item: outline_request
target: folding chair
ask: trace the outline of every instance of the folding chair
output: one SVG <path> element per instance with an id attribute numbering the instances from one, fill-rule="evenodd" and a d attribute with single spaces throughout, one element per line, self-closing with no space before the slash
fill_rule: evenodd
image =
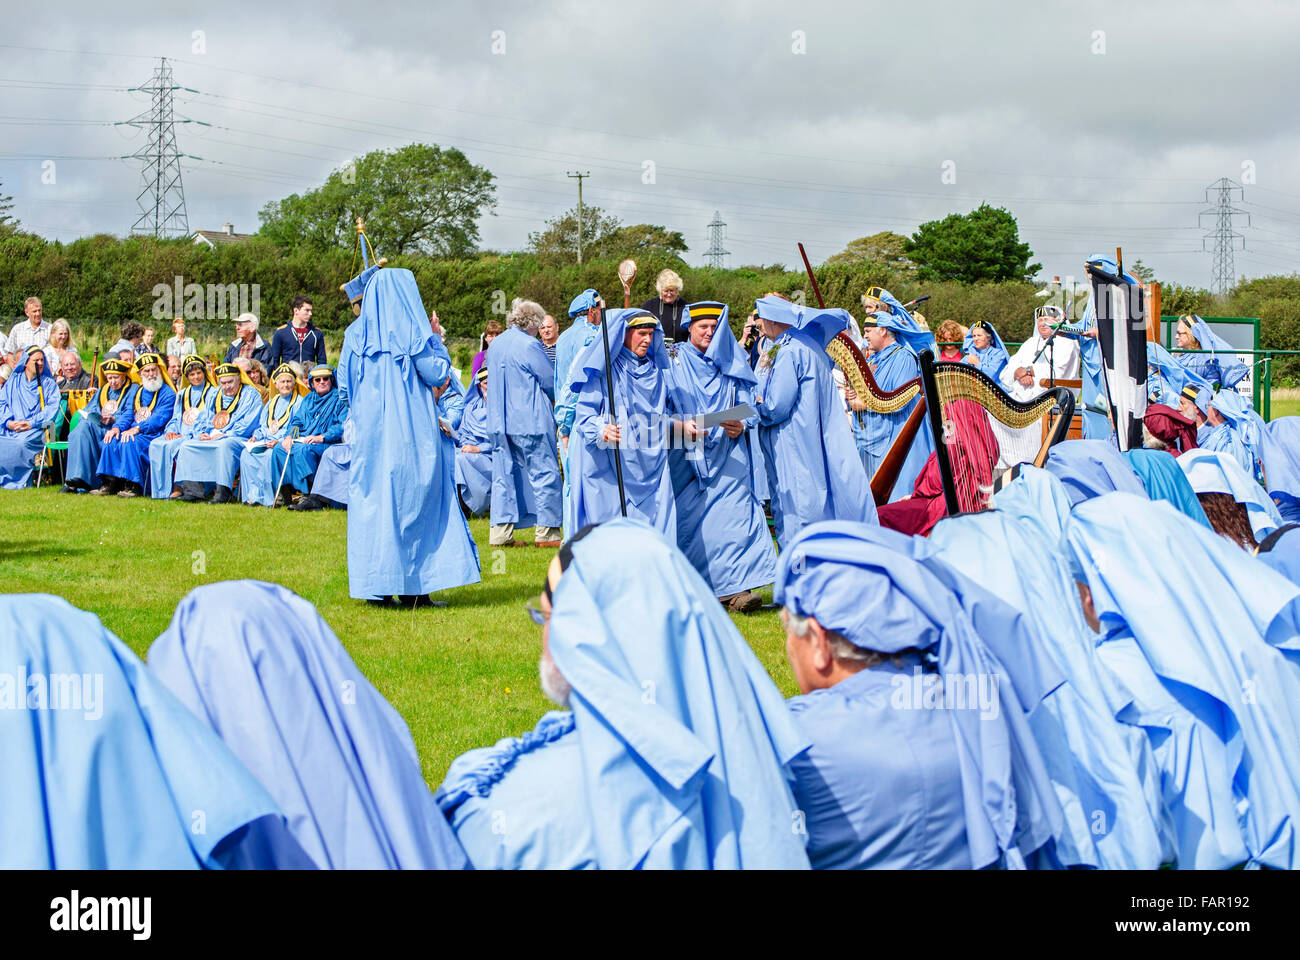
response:
<path id="1" fill-rule="evenodd" d="M 61 481 L 65 480 L 66 470 L 66 453 L 68 446 L 68 440 L 59 441 L 50 438 L 59 436 L 63 425 L 67 419 L 67 400 L 65 395 L 61 400 L 59 413 L 54 422 L 45 432 L 45 443 L 37 465 L 37 488 L 41 486 L 44 471 L 50 464 L 49 453 L 53 451 L 61 454 L 59 476 Z M 68 433 L 75 429 L 80 420 L 80 410 L 73 414 Z"/>

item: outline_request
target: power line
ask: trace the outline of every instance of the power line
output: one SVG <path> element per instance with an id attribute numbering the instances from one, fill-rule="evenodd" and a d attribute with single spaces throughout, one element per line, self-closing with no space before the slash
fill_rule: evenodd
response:
<path id="1" fill-rule="evenodd" d="M 715 209 L 713 219 L 707 226 L 709 230 L 709 246 L 703 256 L 710 267 L 717 268 L 724 268 L 730 252 L 723 248 L 723 240 L 726 223 L 721 221 L 719 211 Z"/>
<path id="2" fill-rule="evenodd" d="M 1234 191 L 1240 194 L 1242 189 L 1240 185 L 1226 178 L 1221 178 L 1206 188 L 1206 199 L 1215 205 L 1208 210 L 1202 211 L 1198 218 L 1211 215 L 1215 216 L 1215 227 L 1203 239 L 1203 244 L 1213 238 L 1212 291 L 1219 294 L 1228 294 L 1235 282 L 1234 248 L 1236 240 L 1241 240 L 1244 251 L 1244 236 L 1233 231 L 1233 215 L 1245 215 L 1249 227 L 1249 213 L 1232 205 Z"/>

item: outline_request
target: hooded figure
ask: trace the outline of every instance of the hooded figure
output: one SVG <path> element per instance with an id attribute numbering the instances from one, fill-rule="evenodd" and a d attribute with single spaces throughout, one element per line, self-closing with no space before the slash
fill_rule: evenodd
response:
<path id="1" fill-rule="evenodd" d="M 574 373 L 574 362 L 601 329 L 598 318 L 593 321 L 592 310 L 600 310 L 601 298 L 597 291 L 589 288 L 575 298 L 569 308 L 570 326 L 561 332 L 555 347 L 555 415 L 563 471 L 562 490 L 562 513 L 564 521 L 563 537 L 567 539 L 577 532 L 568 526 L 572 513 L 570 505 L 572 468 L 569 462 L 569 441 L 576 416 L 577 396 L 571 386 L 571 379 Z"/>
<path id="2" fill-rule="evenodd" d="M 1160 404 L 1177 409 L 1182 392 L 1190 384 L 1194 385 L 1208 396 L 1213 394 L 1213 386 L 1193 370 L 1185 366 L 1158 342 L 1147 342 L 1148 362 L 1148 399 L 1151 404 Z"/>
<path id="3" fill-rule="evenodd" d="M 795 698 L 791 706 L 814 742 L 810 753 L 796 761 L 797 802 L 807 813 L 811 858 L 854 856 L 858 851 L 838 849 L 853 835 L 869 840 L 858 866 L 1023 867 L 1026 857 L 1063 832 L 1061 810 L 1027 720 L 1027 709 L 1060 682 L 1026 670 L 1013 677 L 983 640 L 988 625 L 1019 631 L 1016 612 L 950 568 L 933 569 L 912 555 L 916 541 L 879 527 L 849 522 L 824 522 L 807 526 L 780 556 L 774 599 L 795 616 L 815 618 L 822 629 L 839 635 L 861 651 L 892 656 L 841 681 Z M 915 773 L 899 769 L 901 757 L 914 758 Z M 926 839 L 923 845 L 902 830 L 907 825 Z M 1032 650 L 1022 643 L 1019 648 L 1032 660 Z"/>
<path id="4" fill-rule="evenodd" d="M 272 469 L 273 451 L 280 440 L 290 435 L 290 422 L 294 411 L 308 389 L 287 363 L 282 363 L 272 372 L 270 391 L 257 429 L 246 443 L 240 458 L 239 480 L 241 501 L 250 505 L 272 506 L 275 502 L 277 481 L 280 474 Z M 287 396 L 281 396 L 278 391 L 282 388 L 290 390 Z"/>
<path id="5" fill-rule="evenodd" d="M 896 390 L 920 375 L 919 353 L 926 349 L 935 350 L 934 336 L 922 329 L 898 305 L 902 318 L 893 313 L 880 312 L 863 319 L 864 335 L 875 350 L 870 359 L 874 380 L 883 391 Z M 920 395 L 895 413 L 859 413 L 863 423 L 867 475 L 869 480 L 876 473 L 920 399 Z M 889 502 L 895 502 L 909 495 L 929 456 L 934 450 L 934 440 L 926 422 L 917 432 L 890 494 Z M 893 342 L 885 344 L 877 336 L 877 331 L 887 331 L 894 336 Z"/>
<path id="6" fill-rule="evenodd" d="M 339 388 L 335 369 L 326 364 L 320 364 L 309 371 L 311 389 L 293 408 L 286 430 L 287 436 L 271 448 L 270 471 L 275 483 L 283 475 L 285 483 L 279 492 L 284 501 L 288 502 L 287 486 L 304 494 L 308 493 L 321 456 L 329 446 L 342 441 L 344 421 L 348 418 L 348 400 Z M 318 392 L 316 383 L 328 381 L 328 390 L 323 393 Z M 284 450 L 284 440 L 289 440 L 289 451 Z"/>
<path id="7" fill-rule="evenodd" d="M 294 836 L 319 867 L 337 869 L 464 868 L 466 857 L 442 820 L 423 777 L 413 741 L 400 715 L 359 671 L 333 632 L 309 603 L 282 586 L 244 579 L 194 588 L 179 604 L 169 627 L 149 648 L 149 669 L 242 760 L 286 812 Z"/>
<path id="8" fill-rule="evenodd" d="M 1266 489 L 1276 504 L 1283 518 L 1288 522 L 1300 521 L 1300 416 L 1278 417 L 1269 422 L 1262 434 L 1262 460 Z"/>
<path id="9" fill-rule="evenodd" d="M 0 678 L 0 752 L 6 769 L 0 787 L 0 867 L 26 869 L 156 869 L 313 867 L 312 863 L 288 831 L 283 813 L 263 787 L 227 747 L 147 670 L 142 662 L 92 614 L 74 608 L 61 598 L 45 595 L 0 595 L 0 662 L 19 673 Z"/>
<path id="10" fill-rule="evenodd" d="M 1256 556 L 1264 563 L 1300 587 L 1300 532 L 1300 524 L 1290 523 L 1269 534 L 1260 544 Z"/>
<path id="11" fill-rule="evenodd" d="M 133 402 L 115 422 L 111 437 L 106 437 L 100 455 L 97 472 L 101 478 L 101 490 L 117 492 L 124 496 L 138 496 L 149 483 L 149 451 L 153 441 L 162 436 L 173 414 L 176 396 L 174 387 L 166 370 L 166 361 L 158 354 L 150 352 L 141 355 L 134 364 L 141 376 L 150 365 L 158 367 L 158 379 L 155 387 L 151 388 L 143 383 L 135 393 Z"/>
<path id="12" fill-rule="evenodd" d="M 155 438 L 149 446 L 150 495 L 156 499 L 181 496 L 179 490 L 173 491 L 174 464 L 177 452 L 184 441 L 193 438 L 200 413 L 212 407 L 218 388 L 215 379 L 204 360 L 199 355 L 191 354 L 182 359 L 182 381 L 174 385 L 176 392 L 171 416 L 161 436 Z M 193 375 L 198 372 L 202 374 L 197 383 L 193 383 Z"/>
<path id="13" fill-rule="evenodd" d="M 1192 486 L 1174 456 L 1164 450 L 1132 449 L 1122 454 L 1142 482 L 1149 499 L 1167 501 L 1190 519 L 1209 528 L 1209 522 Z"/>
<path id="14" fill-rule="evenodd" d="M 533 318 L 517 305 L 507 322 L 507 329 L 492 341 L 483 365 L 488 371 L 488 420 L 492 438 L 491 546 L 512 546 L 521 542 L 514 539 L 515 529 L 534 528 L 534 544 L 559 547 L 562 521 L 562 483 L 560 473 L 554 412 L 556 366 L 550 361 L 540 341 L 527 332 Z"/>
<path id="15" fill-rule="evenodd" d="M 454 485 L 443 480 L 454 472 L 454 464 L 445 464 L 433 389 L 447 382 L 452 367 L 441 338 L 432 332 L 411 271 L 387 267 L 372 273 L 364 288 L 360 315 L 347 329 L 339 363 L 339 383 L 346 393 L 356 431 L 349 474 L 348 515 L 348 564 L 350 596 L 377 600 L 392 596 L 419 596 L 481 580 L 477 549 L 457 500 Z"/>
<path id="16" fill-rule="evenodd" d="M 1205 450 L 1229 454 L 1250 475 L 1258 482 L 1264 482 L 1262 463 L 1267 428 L 1249 400 L 1234 390 L 1225 388 L 1209 398 L 1210 416 L 1217 415 L 1221 422 L 1217 424 L 1210 423 L 1206 432 L 1198 438 L 1198 445 Z"/>
<path id="17" fill-rule="evenodd" d="M 927 544 L 935 555 L 1021 612 L 1033 648 L 1044 652 L 1066 678 L 1030 716 L 1030 723 L 1062 805 L 1067 830 L 1057 845 L 1057 859 L 1068 865 L 1086 865 L 1114 869 L 1155 869 L 1173 854 L 1162 834 L 1163 809 L 1157 779 L 1151 774 L 1150 750 L 1143 736 L 1114 718 L 1109 673 L 1096 657 L 1094 638 L 1083 617 L 1069 569 L 1056 547 L 1059 538 L 1046 526 L 1002 509 L 1003 499 L 1014 499 L 1020 488 L 1036 483 L 1061 485 L 1050 474 L 1030 466 L 998 496 L 995 509 L 978 515 L 953 517 L 937 525 Z"/>
<path id="18" fill-rule="evenodd" d="M 778 297 L 768 296 L 755 301 L 760 320 L 781 326 L 779 334 L 760 360 L 756 397 L 759 416 L 759 436 L 767 471 L 777 543 L 784 548 L 806 524 L 831 518 L 876 523 L 876 510 L 863 465 L 833 380 L 833 363 L 826 351 L 827 344 L 848 325 L 848 314 L 842 310 L 814 311 L 800 308 Z"/>
<path id="19" fill-rule="evenodd" d="M 734 610 L 755 609 L 761 602 L 751 589 L 774 581 L 776 568 L 776 554 L 761 505 L 755 497 L 754 461 L 749 428 L 757 424 L 757 415 L 740 422 L 741 429 L 734 438 L 720 425 L 712 428 L 690 446 L 673 448 L 669 456 L 678 515 L 677 544 L 719 598 L 729 601 Z M 668 382 L 674 408 L 691 416 L 718 413 L 740 404 L 752 404 L 756 379 L 729 326 L 727 305 L 719 302 L 690 303 L 684 316 L 684 338 L 668 368 Z M 696 345 L 699 324 L 717 324 L 703 351 Z"/>
<path id="20" fill-rule="evenodd" d="M 1144 496 L 1145 490 L 1130 464 L 1122 456 L 1112 441 L 1083 439 L 1065 441 L 1053 445 L 1044 464 L 1045 468 L 1063 482 L 1073 504 L 1113 491 L 1127 492 Z"/>
<path id="21" fill-rule="evenodd" d="M 113 426 L 118 414 L 131 404 L 138 386 L 129 378 L 134 368 L 132 364 L 113 358 L 101 362 L 98 381 L 100 385 L 82 411 L 79 423 L 69 434 L 64 486 L 62 492 L 77 492 L 97 488 L 99 484 L 97 469 L 103 437 Z M 109 376 L 119 381 L 119 387 L 112 386 Z"/>
<path id="22" fill-rule="evenodd" d="M 1198 430 L 1196 421 L 1188 418 L 1174 408 L 1163 404 L 1149 403 L 1143 418 L 1144 428 L 1150 435 L 1163 444 L 1165 449 L 1175 457 L 1197 447 Z"/>
<path id="23" fill-rule="evenodd" d="M 1147 728 L 1164 781 L 1164 792 L 1178 831 L 1178 868 L 1225 868 L 1242 863 L 1290 870 L 1300 865 L 1300 729 L 1295 705 L 1300 702 L 1300 588 L 1168 505 L 1116 492 L 1076 506 L 1064 535 L 1073 575 L 1085 587 L 1084 610 L 1101 634 L 1098 650 L 1130 697 L 1119 718 Z M 1190 579 L 1168 575 L 1185 568 Z"/>
<path id="24" fill-rule="evenodd" d="M 16 369 L 0 388 L 0 489 L 23 489 L 30 483 L 36 458 L 44 446 L 46 430 L 58 416 L 61 400 L 55 376 L 48 368 L 43 350 L 37 345 L 24 351 L 21 369 Z"/>
<path id="25" fill-rule="evenodd" d="M 678 423 L 670 418 L 671 404 L 666 373 L 669 361 L 657 319 L 645 310 L 610 310 L 606 313 L 617 420 L 623 438 L 617 446 L 604 440 L 602 431 L 610 423 L 604 347 L 599 331 L 574 362 L 569 385 L 578 398 L 574 430 L 569 449 L 572 488 L 567 527 L 575 530 L 621 516 L 615 457 L 621 457 L 627 516 L 641 518 L 672 540 L 677 537 L 676 513 L 671 472 L 668 467 L 669 444 L 677 441 Z M 624 345 L 630 330 L 654 328 L 649 348 L 643 358 Z"/>
<path id="26" fill-rule="evenodd" d="M 548 713 L 531 733 L 467 753 L 453 762 L 437 797 L 475 867 L 741 869 L 795 869 L 808 867 L 804 835 L 791 827 L 799 817 L 789 785 L 791 761 L 809 746 L 775 685 L 705 583 L 674 545 L 638 520 L 619 518 L 578 535 L 552 560 L 543 597 L 543 676 L 558 674 L 546 687 L 572 711 Z"/>
<path id="27" fill-rule="evenodd" d="M 486 385 L 490 371 L 485 367 L 479 369 L 464 405 L 461 422 L 457 432 L 456 477 L 457 489 L 462 503 L 472 515 L 480 516 L 489 513 L 491 499 L 493 463 L 492 459 L 493 445 L 492 436 L 488 426 Z"/>
<path id="28" fill-rule="evenodd" d="M 963 362 L 971 363 L 992 379 L 997 380 L 1002 370 L 1009 361 L 1009 355 L 998 332 L 992 325 L 984 321 L 977 321 L 972 323 L 964 339 L 962 350 Z M 989 338 L 986 346 L 981 349 L 975 346 L 975 334 L 982 331 Z"/>
<path id="29" fill-rule="evenodd" d="M 1179 457 L 1176 463 L 1184 472 L 1193 490 L 1198 494 L 1220 493 L 1230 496 L 1244 507 L 1256 540 L 1263 538 L 1284 523 L 1275 504 L 1260 485 L 1241 468 L 1236 460 L 1225 454 L 1199 448 Z"/>
<path id="30" fill-rule="evenodd" d="M 1190 349 L 1211 351 L 1207 353 L 1191 353 L 1178 355 L 1179 361 L 1192 373 L 1197 375 L 1200 379 L 1213 385 L 1214 389 L 1230 390 L 1249 375 L 1251 369 L 1238 359 L 1231 345 L 1212 330 L 1207 322 L 1198 315 L 1190 315 L 1179 320 L 1180 325 L 1188 326 L 1192 339 Z"/>

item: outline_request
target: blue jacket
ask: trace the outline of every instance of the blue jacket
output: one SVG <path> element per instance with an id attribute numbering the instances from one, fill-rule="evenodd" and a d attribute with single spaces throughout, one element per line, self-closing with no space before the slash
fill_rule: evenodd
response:
<path id="1" fill-rule="evenodd" d="M 327 363 L 327 359 L 323 333 L 309 321 L 306 335 L 300 345 L 289 324 L 282 325 L 275 330 L 270 344 L 269 357 L 267 364 L 268 371 L 274 370 L 281 363 L 298 361 L 308 368 L 315 365 Z"/>

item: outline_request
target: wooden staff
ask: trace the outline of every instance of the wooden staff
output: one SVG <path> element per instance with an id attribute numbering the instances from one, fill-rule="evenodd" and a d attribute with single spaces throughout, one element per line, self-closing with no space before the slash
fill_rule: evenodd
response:
<path id="1" fill-rule="evenodd" d="M 803 244 L 800 241 L 797 245 L 801 256 L 814 293 L 817 300 L 819 309 L 825 309 L 825 304 L 818 285 Z"/>

